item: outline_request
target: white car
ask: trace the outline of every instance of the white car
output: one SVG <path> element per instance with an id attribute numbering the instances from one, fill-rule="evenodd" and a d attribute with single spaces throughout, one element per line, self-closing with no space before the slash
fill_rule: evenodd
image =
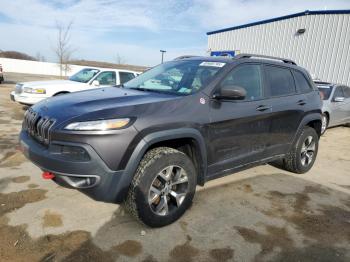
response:
<path id="1" fill-rule="evenodd" d="M 50 97 L 73 92 L 90 89 L 120 85 L 132 79 L 141 73 L 140 72 L 111 69 L 89 68 L 85 68 L 73 75 L 67 80 L 57 80 L 41 81 L 25 82 L 16 84 L 15 90 L 11 92 L 10 96 L 12 101 L 27 105 L 32 105 L 42 100 Z"/>

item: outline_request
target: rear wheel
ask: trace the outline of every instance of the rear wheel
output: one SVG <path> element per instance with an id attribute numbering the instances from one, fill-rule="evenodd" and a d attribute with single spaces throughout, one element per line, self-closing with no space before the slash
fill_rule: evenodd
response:
<path id="1" fill-rule="evenodd" d="M 150 150 L 143 158 L 137 170 L 129 190 L 128 196 L 125 204 L 130 213 L 145 224 L 151 227 L 159 227 L 167 225 L 175 221 L 183 215 L 183 214 L 190 206 L 195 193 L 196 183 L 196 174 L 194 166 L 190 158 L 184 153 L 174 149 L 165 147 L 161 147 Z"/>
<path id="2" fill-rule="evenodd" d="M 299 137 L 293 146 L 291 150 L 284 159 L 284 168 L 289 171 L 300 174 L 305 173 L 310 170 L 313 165 L 317 155 L 318 149 L 319 136 L 313 128 L 306 126 L 301 133 Z"/>
<path id="3" fill-rule="evenodd" d="M 322 116 L 322 120 L 321 131 L 321 135 L 323 135 L 325 133 L 328 126 L 329 120 L 327 114 L 324 113 Z"/>

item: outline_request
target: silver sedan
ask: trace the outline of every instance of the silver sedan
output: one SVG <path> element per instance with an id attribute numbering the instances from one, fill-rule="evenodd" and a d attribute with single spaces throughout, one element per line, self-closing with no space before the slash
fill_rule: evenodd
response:
<path id="1" fill-rule="evenodd" d="M 350 124 L 350 88 L 346 86 L 342 85 L 334 84 L 323 82 L 315 82 L 321 94 L 323 101 L 323 106 L 322 110 L 323 112 L 321 133 L 324 133 L 328 127 Z"/>

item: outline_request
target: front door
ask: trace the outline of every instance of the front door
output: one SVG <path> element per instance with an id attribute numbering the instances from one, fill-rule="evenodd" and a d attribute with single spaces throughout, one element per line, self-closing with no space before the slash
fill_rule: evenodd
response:
<path id="1" fill-rule="evenodd" d="M 330 118 L 332 118 L 332 124 L 334 125 L 338 125 L 344 123 L 347 116 L 346 107 L 347 109 L 347 103 L 350 103 L 350 101 L 346 101 L 345 95 L 343 91 L 343 87 L 339 86 L 337 86 L 335 90 L 331 99 L 331 106 L 330 104 L 331 109 L 331 113 Z M 338 99 L 342 99 L 343 100 L 338 100 Z"/>
<path id="2" fill-rule="evenodd" d="M 222 171 L 227 172 L 241 166 L 258 160 L 264 157 L 264 153 L 269 139 L 270 121 L 271 107 L 264 99 L 264 84 L 261 64 L 246 63 L 236 66 L 223 80 L 218 86 L 232 85 L 239 86 L 245 89 L 247 93 L 246 98 L 240 101 L 236 100 L 219 100 L 213 99 L 210 103 L 210 116 L 209 137 L 210 141 L 209 145 L 208 168 L 208 175 L 213 177 L 219 176 Z"/>
<path id="3" fill-rule="evenodd" d="M 99 86 L 96 87 L 106 87 L 115 86 L 116 84 L 116 73 L 113 71 L 103 71 L 105 72 L 101 72 L 94 80 L 94 81 L 98 81 L 99 85 Z"/>

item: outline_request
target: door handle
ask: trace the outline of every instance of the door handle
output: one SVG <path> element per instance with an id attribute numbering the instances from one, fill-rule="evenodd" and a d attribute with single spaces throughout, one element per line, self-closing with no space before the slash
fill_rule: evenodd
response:
<path id="1" fill-rule="evenodd" d="M 261 105 L 256 108 L 257 111 L 262 111 L 260 112 L 265 111 L 272 108 L 272 106 Z"/>
<path id="2" fill-rule="evenodd" d="M 306 101 L 304 100 L 300 100 L 296 103 L 299 105 L 305 105 L 306 103 Z"/>

